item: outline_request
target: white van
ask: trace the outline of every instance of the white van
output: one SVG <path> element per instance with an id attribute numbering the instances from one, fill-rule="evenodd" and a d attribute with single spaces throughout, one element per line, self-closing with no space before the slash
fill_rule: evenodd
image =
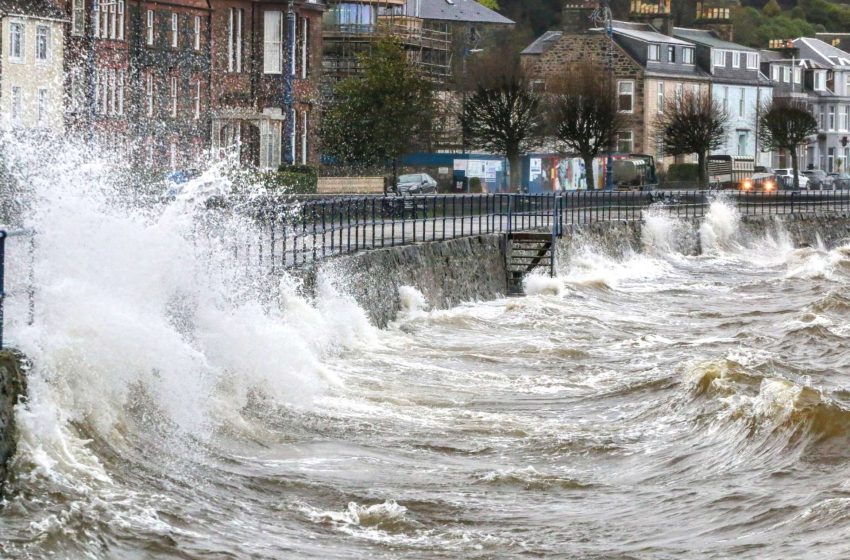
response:
<path id="1" fill-rule="evenodd" d="M 793 189 L 793 168 L 781 168 L 774 170 L 778 183 L 785 189 Z M 803 175 L 798 172 L 799 186 L 801 190 L 808 190 L 809 178 Z"/>

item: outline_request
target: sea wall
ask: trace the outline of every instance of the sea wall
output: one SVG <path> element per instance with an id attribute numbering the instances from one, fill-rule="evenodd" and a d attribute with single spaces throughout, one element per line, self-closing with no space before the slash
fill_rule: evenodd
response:
<path id="1" fill-rule="evenodd" d="M 330 259 L 315 268 L 298 271 L 309 294 L 315 294 L 319 278 L 327 280 L 341 291 L 352 296 L 377 326 L 384 327 L 396 317 L 402 305 L 399 287 L 413 286 L 423 293 L 432 309 L 446 309 L 468 301 L 485 301 L 504 296 L 507 292 L 506 270 L 504 254 L 506 243 L 503 235 L 484 235 L 451 240 L 375 250 Z M 783 216 L 748 216 L 740 218 L 739 235 L 746 241 L 783 229 L 795 246 L 816 246 L 821 243 L 831 248 L 850 238 L 850 215 L 813 215 Z M 556 248 L 557 267 L 566 267 L 575 251 L 587 245 L 615 256 L 643 249 L 645 223 L 640 222 L 612 221 L 567 227 Z M 701 250 L 699 230 L 703 219 L 690 219 L 679 223 L 674 250 L 687 254 L 699 254 Z"/>
<path id="2" fill-rule="evenodd" d="M 0 490 L 6 478 L 6 467 L 8 462 L 14 454 L 16 449 L 16 437 L 14 407 L 26 394 L 26 385 L 22 367 L 23 360 L 21 356 L 11 351 L 1 351 L 0 356 Z"/>
<path id="3" fill-rule="evenodd" d="M 316 293 L 318 281 L 328 281 L 340 291 L 352 296 L 377 326 L 384 327 L 397 316 L 402 304 L 399 288 L 410 285 L 422 292 L 432 309 L 445 309 L 470 301 L 483 301 L 495 299 L 507 293 L 507 276 L 503 252 L 504 237 L 500 235 L 482 235 L 450 240 L 374 250 L 327 260 L 315 269 L 300 272 L 307 292 Z"/>

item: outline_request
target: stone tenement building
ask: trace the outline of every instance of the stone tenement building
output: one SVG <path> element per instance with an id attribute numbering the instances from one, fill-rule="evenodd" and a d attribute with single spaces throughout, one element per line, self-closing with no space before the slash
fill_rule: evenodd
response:
<path id="1" fill-rule="evenodd" d="M 215 156 L 233 155 L 243 162 L 274 169 L 282 162 L 319 163 L 315 134 L 318 128 L 317 87 L 321 72 L 321 17 L 325 7 L 323 0 L 51 0 L 60 5 L 70 23 L 64 40 L 67 53 L 65 67 L 67 98 L 64 117 L 70 131 L 97 141 L 99 145 L 140 165 L 178 169 L 194 166 L 201 154 L 211 149 Z M 295 58 L 291 67 L 287 64 L 288 14 L 291 8 L 295 16 Z M 293 115 L 287 115 L 285 95 L 286 74 L 293 72 Z"/>

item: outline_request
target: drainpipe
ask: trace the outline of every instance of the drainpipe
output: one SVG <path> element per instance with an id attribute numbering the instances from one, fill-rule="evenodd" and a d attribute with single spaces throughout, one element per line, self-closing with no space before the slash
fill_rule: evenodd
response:
<path id="1" fill-rule="evenodd" d="M 292 0 L 288 4 L 287 19 L 287 28 L 286 61 L 287 65 L 284 76 L 283 108 L 285 112 L 285 143 L 284 161 L 289 165 L 294 165 L 295 144 L 294 140 L 295 130 L 294 88 L 295 72 L 295 50 L 296 16 Z"/>

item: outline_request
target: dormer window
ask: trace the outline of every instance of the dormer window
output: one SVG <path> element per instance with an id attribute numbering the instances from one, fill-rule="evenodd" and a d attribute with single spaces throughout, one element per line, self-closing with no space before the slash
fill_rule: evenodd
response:
<path id="1" fill-rule="evenodd" d="M 822 70 L 818 70 L 814 72 L 814 91 L 826 91 L 826 71 Z"/>
<path id="2" fill-rule="evenodd" d="M 732 67 L 736 69 L 740 68 L 741 66 L 740 61 L 741 63 L 741 53 L 739 52 L 733 51 L 732 55 Z"/>
<path id="3" fill-rule="evenodd" d="M 746 53 L 746 61 L 747 69 L 758 69 L 759 63 L 759 58 L 757 53 Z"/>
<path id="4" fill-rule="evenodd" d="M 660 61 L 660 49 L 659 45 L 655 44 L 650 44 L 648 47 L 648 61 Z"/>
<path id="5" fill-rule="evenodd" d="M 676 63 L 675 47 L 671 45 L 667 47 L 668 57 L 668 62 L 672 63 Z"/>
<path id="6" fill-rule="evenodd" d="M 682 49 L 682 63 L 690 65 L 694 64 L 694 49 L 686 47 Z"/>
<path id="7" fill-rule="evenodd" d="M 722 50 L 715 50 L 713 56 L 713 67 L 726 67 L 726 51 Z"/>

